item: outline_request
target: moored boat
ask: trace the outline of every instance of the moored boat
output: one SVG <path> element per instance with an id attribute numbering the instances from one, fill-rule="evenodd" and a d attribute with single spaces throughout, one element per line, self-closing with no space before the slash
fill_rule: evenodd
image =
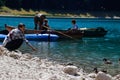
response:
<path id="1" fill-rule="evenodd" d="M 63 33 L 67 33 L 67 34 L 75 37 L 81 35 L 83 36 L 81 37 L 103 37 L 107 34 L 107 30 L 106 30 L 102 27 L 99 27 L 95 28 L 81 28 L 78 30 L 55 30 Z M 54 33 L 54 32 L 53 31 L 53 33 Z M 55 34 L 56 34 L 56 33 L 55 32 Z"/>
<path id="2" fill-rule="evenodd" d="M 104 37 L 107 34 L 107 30 L 105 30 L 103 27 L 97 27 L 97 28 L 81 28 L 77 30 L 50 30 L 50 31 L 48 30 L 48 31 L 45 31 L 47 33 L 55 34 L 58 35 L 60 38 L 69 38 L 72 37 L 72 38 L 82 38 L 82 37 Z M 42 31 L 39 31 L 39 30 L 26 30 L 26 34 L 28 34 L 28 33 L 41 33 Z M 43 32 L 44 32 L 44 31 Z"/>
<path id="3" fill-rule="evenodd" d="M 45 33 L 50 34 L 55 34 L 59 36 L 59 39 L 81 39 L 83 37 L 83 33 L 81 31 L 77 30 L 78 31 L 73 30 L 69 31 L 65 30 L 50 30 L 46 31 L 42 30 L 44 31 L 38 30 L 31 30 L 27 29 L 25 32 L 25 34 L 37 33 L 41 33 L 41 34 Z"/>
<path id="4" fill-rule="evenodd" d="M 59 38 L 71 38 L 69 37 L 76 38 L 89 37 L 103 37 L 107 34 L 107 30 L 106 30 L 102 27 L 99 27 L 95 28 L 81 28 L 78 30 L 56 30 L 46 31 L 46 33 L 58 34 L 57 35 L 61 37 Z M 37 30 L 39 31 L 33 30 L 26 30 L 27 35 L 29 33 L 41 33 L 41 31 Z M 44 31 L 43 30 L 43 32 L 44 32 Z"/>
<path id="5" fill-rule="evenodd" d="M 27 29 L 25 30 L 25 34 L 46 34 L 44 33 L 50 34 L 54 34 L 59 36 L 59 39 L 67 39 L 65 38 L 69 39 L 67 38 L 76 39 L 81 39 L 83 37 L 103 37 L 107 34 L 107 30 L 106 30 L 102 27 L 99 27 L 95 28 L 81 28 L 78 30 L 46 30 L 48 31 L 44 30 L 33 30 Z M 9 31 L 15 27 L 13 27 L 5 25 L 6 30 Z"/>

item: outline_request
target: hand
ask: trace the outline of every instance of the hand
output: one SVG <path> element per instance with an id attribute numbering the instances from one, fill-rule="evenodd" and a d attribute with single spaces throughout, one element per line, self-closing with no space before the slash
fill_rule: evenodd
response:
<path id="1" fill-rule="evenodd" d="M 37 49 L 36 48 L 32 48 L 33 51 L 37 51 Z"/>
<path id="2" fill-rule="evenodd" d="M 34 51 L 36 51 L 38 50 L 34 47 L 28 42 L 25 43 Z"/>

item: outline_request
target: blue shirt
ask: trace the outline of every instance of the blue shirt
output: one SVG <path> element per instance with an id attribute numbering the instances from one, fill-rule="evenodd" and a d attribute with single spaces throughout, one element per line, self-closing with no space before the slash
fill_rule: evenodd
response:
<path id="1" fill-rule="evenodd" d="M 73 28 L 71 29 L 76 29 L 77 31 L 78 27 L 76 24 L 73 24 Z"/>

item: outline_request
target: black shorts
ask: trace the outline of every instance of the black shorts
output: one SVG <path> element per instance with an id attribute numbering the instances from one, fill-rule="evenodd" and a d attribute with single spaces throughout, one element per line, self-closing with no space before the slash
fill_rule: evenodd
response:
<path id="1" fill-rule="evenodd" d="M 13 40 L 9 42 L 5 45 L 5 49 L 6 48 L 11 51 L 18 49 L 22 44 L 23 43 L 23 39 L 15 39 L 17 40 Z"/>

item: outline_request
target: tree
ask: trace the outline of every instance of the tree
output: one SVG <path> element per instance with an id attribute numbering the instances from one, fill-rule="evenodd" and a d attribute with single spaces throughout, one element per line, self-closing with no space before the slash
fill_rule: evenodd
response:
<path id="1" fill-rule="evenodd" d="M 31 9 L 36 10 L 46 10 L 53 11 L 51 10 L 63 12 L 64 11 L 69 11 L 73 12 L 76 11 L 74 12 L 79 11 L 106 11 L 104 10 L 111 11 L 113 10 L 120 11 L 120 8 L 118 7 L 119 5 L 119 0 L 113 0 L 115 1 L 111 0 L 0 0 L 0 6 L 3 6 L 4 5 L 10 8 L 15 9 L 20 9 L 22 8 L 27 10 Z"/>
<path id="2" fill-rule="evenodd" d="M 3 6 L 5 6 L 5 0 L 0 0 L 0 7 Z"/>
<path id="3" fill-rule="evenodd" d="M 5 5 L 13 9 L 19 9 L 23 7 L 21 5 L 22 3 L 21 4 L 22 0 L 6 0 L 6 1 Z"/>

